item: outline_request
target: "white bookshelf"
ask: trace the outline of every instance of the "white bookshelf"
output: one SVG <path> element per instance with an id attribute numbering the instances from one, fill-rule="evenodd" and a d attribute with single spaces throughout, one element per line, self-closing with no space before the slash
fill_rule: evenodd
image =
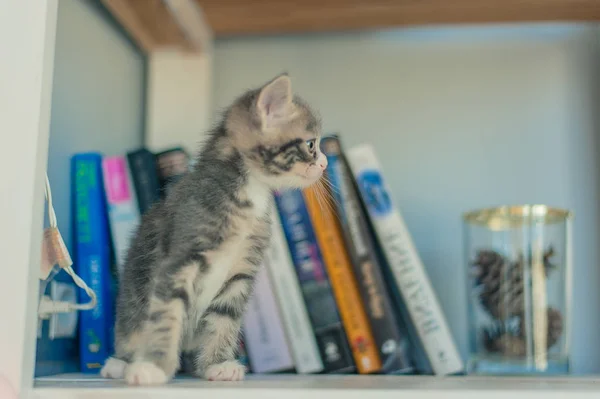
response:
<path id="1" fill-rule="evenodd" d="M 0 289 L 3 299 L 0 303 L 0 373 L 18 393 L 20 398 L 63 399 L 210 398 L 227 399 L 231 398 L 290 399 L 313 397 L 355 399 L 404 398 L 427 399 L 438 398 L 455 399 L 482 398 L 489 399 L 510 397 L 514 399 L 557 398 L 600 398 L 600 378 L 594 376 L 587 378 L 440 377 L 408 376 L 299 376 L 294 375 L 250 376 L 246 381 L 233 383 L 208 382 L 189 378 L 180 378 L 165 386 L 144 388 L 129 388 L 121 381 L 112 381 L 85 375 L 63 375 L 34 379 L 36 309 L 43 205 L 43 181 L 47 158 L 50 102 L 56 23 L 57 0 L 0 0 L 0 46 L 2 53 L 0 64 L 0 131 L 6 147 L 0 162 L 4 173 L 0 184 L 2 203 L 0 207 L 0 238 L 4 278 L 0 278 Z"/>
<path id="2" fill-rule="evenodd" d="M 53 378 L 44 378 L 36 382 L 34 392 L 36 398 L 45 399 L 84 399 L 107 398 L 116 399 L 159 398 L 166 397 L 177 399 L 197 398 L 200 394 L 203 398 L 235 399 L 240 397 L 265 399 L 278 398 L 295 399 L 311 397 L 318 398 L 326 397 L 332 399 L 382 399 L 395 398 L 426 399 L 440 398 L 449 399 L 490 399 L 510 397 L 514 399 L 565 398 L 567 394 L 574 399 L 597 398 L 600 392 L 600 380 L 591 378 L 569 379 L 503 378 L 463 377 L 450 377 L 444 378 L 409 376 L 302 376 L 291 375 L 261 376 L 249 377 L 246 381 L 233 383 L 221 382 L 215 383 L 191 379 L 179 379 L 164 387 L 134 389 L 124 386 L 121 382 L 107 381 L 98 378 L 66 375 Z"/>

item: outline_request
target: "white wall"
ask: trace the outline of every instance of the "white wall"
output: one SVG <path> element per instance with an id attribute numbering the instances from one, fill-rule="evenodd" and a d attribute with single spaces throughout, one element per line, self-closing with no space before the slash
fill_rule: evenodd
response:
<path id="1" fill-rule="evenodd" d="M 90 0 L 61 0 L 59 3 L 51 116 L 48 168 L 49 179 L 53 190 L 54 203 L 60 228 L 69 248 L 71 243 L 70 192 L 70 158 L 75 152 L 88 151 L 99 151 L 109 155 L 118 154 L 141 145 L 143 137 L 144 103 L 144 60 L 141 54 L 109 20 L 101 9 Z"/>
<path id="2" fill-rule="evenodd" d="M 208 128 L 210 108 L 212 54 L 208 50 L 199 54 L 171 50 L 157 51 L 148 56 L 146 94 L 146 125 L 144 142 L 146 147 L 155 153 L 175 147 L 180 147 L 192 154 L 198 150 L 198 134 Z"/>
<path id="3" fill-rule="evenodd" d="M 213 95 L 215 111 L 225 106 L 243 89 L 257 85 L 286 70 L 291 74 L 295 89 L 322 112 L 325 131 L 339 131 L 347 146 L 371 140 L 379 154 L 395 197 L 406 219 L 464 356 L 467 351 L 464 270 L 462 251 L 461 213 L 469 209 L 508 203 L 544 203 L 575 210 L 574 241 L 575 259 L 573 333 L 573 369 L 576 374 L 600 373 L 600 269 L 598 265 L 599 215 L 597 124 L 593 119 L 600 103 L 590 95 L 597 80 L 597 44 L 591 45 L 595 28 L 556 26 L 526 28 L 413 29 L 388 32 L 219 40 L 215 46 Z"/>

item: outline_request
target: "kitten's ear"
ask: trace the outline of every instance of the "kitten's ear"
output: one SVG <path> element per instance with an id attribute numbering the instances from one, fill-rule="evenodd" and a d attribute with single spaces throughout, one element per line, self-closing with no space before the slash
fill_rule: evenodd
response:
<path id="1" fill-rule="evenodd" d="M 292 112 L 292 103 L 291 80 L 285 73 L 267 84 L 262 88 L 258 97 L 257 106 L 257 110 L 263 123 L 263 127 L 271 127 L 286 120 Z"/>

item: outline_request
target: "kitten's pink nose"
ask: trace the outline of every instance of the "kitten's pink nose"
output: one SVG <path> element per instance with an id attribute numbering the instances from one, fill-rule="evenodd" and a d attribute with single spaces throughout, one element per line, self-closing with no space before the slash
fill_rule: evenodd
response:
<path id="1" fill-rule="evenodd" d="M 323 170 L 325 170 L 328 164 L 327 158 L 323 157 L 323 159 L 322 160 L 318 162 L 318 166 Z"/>

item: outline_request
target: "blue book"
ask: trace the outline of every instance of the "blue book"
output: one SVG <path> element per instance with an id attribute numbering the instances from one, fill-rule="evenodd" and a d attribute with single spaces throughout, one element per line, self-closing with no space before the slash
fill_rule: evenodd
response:
<path id="1" fill-rule="evenodd" d="M 74 155 L 71 160 L 73 229 L 74 267 L 77 273 L 97 295 L 98 302 L 95 309 L 79 313 L 79 332 L 80 370 L 85 373 L 98 373 L 109 355 L 111 346 L 112 317 L 111 277 L 110 273 L 111 257 L 107 211 L 102 175 L 102 156 L 98 153 L 80 153 Z M 87 295 L 83 290 L 79 290 L 79 302 L 89 302 Z"/>
<path id="2" fill-rule="evenodd" d="M 309 316 L 326 373 L 350 373 L 355 371 L 355 366 L 347 337 L 339 315 L 337 306 L 309 215 L 301 190 L 290 189 L 280 191 L 275 193 L 275 200 L 285 235 Z"/>

